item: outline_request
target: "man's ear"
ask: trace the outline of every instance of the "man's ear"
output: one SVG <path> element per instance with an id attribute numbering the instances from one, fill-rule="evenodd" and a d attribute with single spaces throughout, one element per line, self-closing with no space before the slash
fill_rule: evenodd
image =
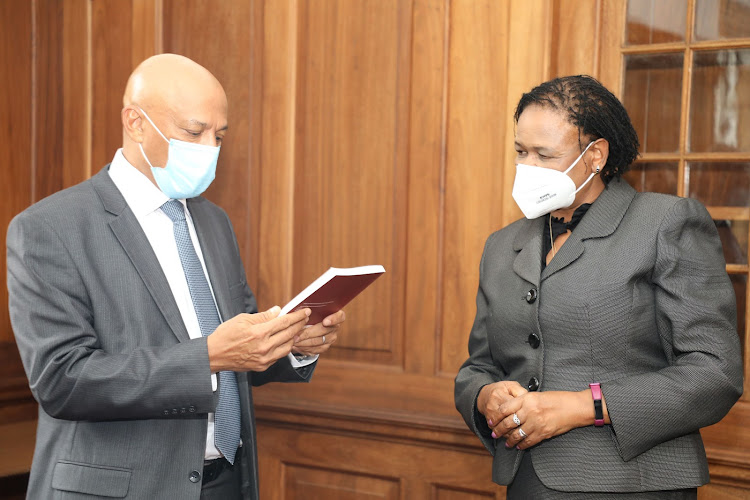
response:
<path id="1" fill-rule="evenodd" d="M 132 105 L 126 105 L 121 112 L 121 118 L 124 131 L 133 142 L 139 143 L 143 143 L 143 121 L 138 108 Z"/>

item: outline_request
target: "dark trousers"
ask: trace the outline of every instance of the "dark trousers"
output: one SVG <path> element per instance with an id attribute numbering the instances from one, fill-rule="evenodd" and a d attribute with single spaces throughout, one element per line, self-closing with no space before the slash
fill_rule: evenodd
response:
<path id="1" fill-rule="evenodd" d="M 216 479 L 202 485 L 200 500 L 242 500 L 241 489 L 241 453 L 238 452 L 233 466 L 225 467 Z"/>
<path id="2" fill-rule="evenodd" d="M 550 489 L 545 486 L 538 477 L 535 472 L 530 454 L 525 452 L 518 471 L 512 483 L 508 487 L 506 500 L 696 500 L 698 491 L 694 488 L 681 490 L 640 492 L 634 493 L 600 493 L 564 492 Z"/>

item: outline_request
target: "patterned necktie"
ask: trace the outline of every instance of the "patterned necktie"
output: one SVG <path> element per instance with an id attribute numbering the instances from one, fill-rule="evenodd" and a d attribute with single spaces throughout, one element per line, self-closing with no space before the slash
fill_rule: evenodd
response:
<path id="1" fill-rule="evenodd" d="M 174 234 L 180 258 L 202 335 L 206 336 L 212 333 L 220 324 L 218 312 L 207 279 L 192 243 L 188 228 L 183 204 L 176 200 L 170 200 L 161 206 L 161 210 L 172 220 Z M 219 400 L 215 414 L 214 442 L 217 448 L 229 462 L 233 465 L 240 438 L 240 407 L 238 386 L 235 372 L 223 371 L 219 373 Z"/>

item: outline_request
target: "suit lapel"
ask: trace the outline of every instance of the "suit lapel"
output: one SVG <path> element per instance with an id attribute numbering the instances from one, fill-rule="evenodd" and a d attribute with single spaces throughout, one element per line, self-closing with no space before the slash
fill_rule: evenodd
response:
<path id="1" fill-rule="evenodd" d="M 606 237 L 613 233 L 621 221 L 636 192 L 626 181 L 615 178 L 599 196 L 578 225 L 568 238 L 547 267 L 541 273 L 541 282 L 576 261 L 584 252 L 584 241 L 588 239 Z"/>
<path id="2" fill-rule="evenodd" d="M 110 227 L 143 281 L 147 289 L 175 335 L 182 342 L 190 339 L 169 285 L 150 244 L 135 216 L 128 206 L 121 194 L 109 176 L 107 166 L 91 179 L 94 188 L 102 201 L 105 210 L 114 216 L 109 223 Z"/>
<path id="3" fill-rule="evenodd" d="M 214 295 L 218 306 L 222 321 L 226 321 L 234 315 L 231 306 L 231 300 L 229 288 L 229 282 L 221 262 L 221 256 L 226 254 L 226 250 L 222 251 L 217 243 L 219 239 L 215 234 L 217 221 L 211 219 L 210 215 L 205 208 L 206 200 L 202 198 L 188 199 L 188 208 L 192 217 L 205 262 Z"/>
<path id="4" fill-rule="evenodd" d="M 527 220 L 521 221 L 522 226 L 519 230 L 513 242 L 514 250 L 518 252 L 513 264 L 513 269 L 515 273 L 528 282 L 533 284 L 538 287 L 541 268 L 542 235 L 541 231 L 544 218 L 542 217 L 532 220 Z"/>

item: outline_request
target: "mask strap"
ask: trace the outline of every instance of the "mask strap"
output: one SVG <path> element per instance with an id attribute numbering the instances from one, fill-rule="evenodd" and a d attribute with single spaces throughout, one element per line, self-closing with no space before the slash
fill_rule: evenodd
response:
<path id="1" fill-rule="evenodd" d="M 595 172 L 591 174 L 590 175 L 585 182 L 581 184 L 581 186 L 577 188 L 574 192 L 574 194 L 578 193 L 596 174 Z"/>
<path id="2" fill-rule="evenodd" d="M 163 135 L 163 134 L 150 118 L 147 114 L 143 109 L 139 107 L 138 109 L 139 109 L 150 123 L 167 143 L 171 142 Z"/>
<path id="3" fill-rule="evenodd" d="M 595 141 L 591 141 L 586 147 L 576 160 L 571 164 L 569 168 L 565 171 L 563 173 L 567 175 L 570 170 L 577 164 L 585 153 L 589 148 Z"/>
<path id="4" fill-rule="evenodd" d="M 139 147 L 143 157 L 151 168 L 154 168 L 152 164 L 150 162 L 143 149 L 142 145 L 139 142 Z"/>

